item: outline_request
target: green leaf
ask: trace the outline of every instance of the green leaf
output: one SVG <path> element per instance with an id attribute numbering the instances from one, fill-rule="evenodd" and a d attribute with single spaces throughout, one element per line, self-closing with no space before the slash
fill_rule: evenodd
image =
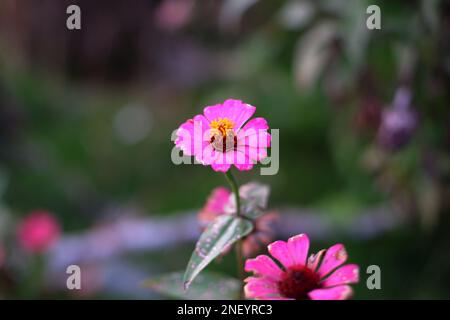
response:
<path id="1" fill-rule="evenodd" d="M 270 192 L 269 186 L 262 184 L 251 182 L 240 187 L 239 191 L 241 199 L 241 214 L 249 218 L 254 219 L 264 214 L 264 211 L 267 207 L 268 199 Z"/>
<path id="2" fill-rule="evenodd" d="M 241 215 L 246 217 L 250 219 L 254 219 L 264 214 L 264 211 L 267 207 L 268 199 L 270 192 L 270 187 L 266 185 L 254 182 L 251 182 L 241 186 L 239 190 L 240 195 Z M 225 209 L 225 213 L 232 215 L 236 213 L 236 205 L 234 196 L 230 196 L 230 200 Z"/>
<path id="3" fill-rule="evenodd" d="M 294 55 L 294 72 L 298 86 L 304 90 L 314 87 L 325 70 L 329 56 L 329 49 L 331 44 L 337 33 L 337 28 L 335 22 L 327 20 L 323 20 L 318 22 L 314 27 L 307 31 L 303 36 L 299 38 Z"/>
<path id="4" fill-rule="evenodd" d="M 347 2 L 343 13 L 342 37 L 345 51 L 351 66 L 354 70 L 358 70 L 364 62 L 365 56 L 370 38 L 373 33 L 367 28 L 366 21 L 367 17 L 366 10 L 369 4 L 367 0 L 347 0 Z"/>
<path id="5" fill-rule="evenodd" d="M 185 289 L 187 289 L 196 276 L 214 259 L 219 255 L 227 248 L 235 242 L 248 234 L 252 231 L 253 225 L 251 221 L 231 215 L 224 215 L 217 218 L 206 229 L 201 236 L 196 245 L 196 247 L 187 266 L 183 280 Z"/>
<path id="6" fill-rule="evenodd" d="M 191 285 L 189 290 L 185 291 L 183 288 L 183 272 L 173 272 L 168 274 L 164 274 L 145 281 L 144 281 L 143 286 L 151 289 L 156 292 L 176 299 L 199 300 L 226 300 L 237 299 L 241 285 L 237 279 L 210 272 L 205 272 L 198 276 L 195 282 Z"/>

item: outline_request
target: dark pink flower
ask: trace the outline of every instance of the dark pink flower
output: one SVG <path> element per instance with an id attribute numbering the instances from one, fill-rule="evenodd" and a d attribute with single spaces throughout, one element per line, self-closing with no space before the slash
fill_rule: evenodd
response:
<path id="1" fill-rule="evenodd" d="M 256 162 L 261 160 L 267 157 L 267 148 L 270 147 L 271 136 L 267 131 L 269 127 L 265 118 L 255 118 L 249 121 L 256 110 L 256 108 L 239 100 L 229 99 L 222 104 L 204 107 L 204 115 L 198 115 L 182 124 L 177 131 L 177 138 L 175 142 L 176 146 L 183 150 L 184 154 L 190 156 L 195 156 L 196 160 L 204 165 L 210 165 L 216 171 L 227 172 L 233 164 L 239 170 L 250 170 Z"/>
<path id="2" fill-rule="evenodd" d="M 281 267 L 271 258 L 266 255 L 260 255 L 254 259 L 246 260 L 245 271 L 252 272 L 256 275 L 246 279 L 245 292 L 247 298 L 286 300 L 340 300 L 349 298 L 352 294 L 352 289 L 348 284 L 359 282 L 359 267 L 354 264 L 343 265 L 347 259 L 347 254 L 343 245 L 339 244 L 334 245 L 327 250 L 322 250 L 308 258 L 309 244 L 309 238 L 304 233 L 290 238 L 287 242 L 279 241 L 271 243 L 268 247 L 270 254 L 280 263 Z"/>
<path id="3" fill-rule="evenodd" d="M 27 251 L 33 253 L 40 253 L 45 251 L 53 244 L 57 241 L 60 235 L 60 227 L 53 215 L 46 211 L 41 210 L 37 211 L 34 211 L 20 222 L 17 231 L 18 240 L 21 246 Z"/>

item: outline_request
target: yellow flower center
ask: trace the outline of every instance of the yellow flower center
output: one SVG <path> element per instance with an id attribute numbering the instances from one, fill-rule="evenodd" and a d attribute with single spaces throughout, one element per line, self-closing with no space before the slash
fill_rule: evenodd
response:
<path id="1" fill-rule="evenodd" d="M 227 118 L 218 118 L 210 123 L 211 131 L 211 136 L 210 141 L 212 145 L 217 151 L 226 152 L 233 149 L 237 143 L 235 134 L 233 130 L 234 124 L 232 121 Z"/>
<path id="2" fill-rule="evenodd" d="M 218 118 L 210 123 L 211 130 L 212 128 L 213 130 L 212 131 L 216 130 L 220 132 L 222 136 L 226 137 L 226 136 L 230 129 L 231 130 L 232 130 L 234 126 L 234 123 L 230 120 L 227 118 Z"/>

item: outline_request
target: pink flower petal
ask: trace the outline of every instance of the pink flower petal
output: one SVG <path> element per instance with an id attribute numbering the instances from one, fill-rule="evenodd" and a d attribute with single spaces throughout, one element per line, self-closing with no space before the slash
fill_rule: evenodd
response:
<path id="1" fill-rule="evenodd" d="M 211 163 L 213 170 L 221 172 L 225 172 L 228 171 L 232 164 L 236 163 L 234 151 L 230 151 L 225 153 L 223 153 L 219 151 L 215 151 L 216 155 L 216 156 Z"/>
<path id="2" fill-rule="evenodd" d="M 205 165 L 209 165 L 216 162 L 219 157 L 220 157 L 222 153 L 216 152 L 216 150 L 209 144 L 203 148 L 202 152 L 198 153 L 196 153 L 196 160 L 202 164 Z"/>
<path id="3" fill-rule="evenodd" d="M 244 129 L 239 131 L 237 138 L 237 151 L 243 152 L 250 159 L 256 162 L 261 160 L 267 157 L 267 149 L 270 145 L 270 140 L 271 138 L 269 133 L 265 131 L 261 131 L 257 132 L 253 129 L 250 129 L 244 132 Z"/>
<path id="4" fill-rule="evenodd" d="M 242 152 L 241 150 L 238 150 L 234 152 L 233 151 L 235 158 L 234 164 L 237 169 L 241 171 L 244 171 L 252 169 L 254 165 L 253 161 L 249 158 L 247 153 Z"/>
<path id="5" fill-rule="evenodd" d="M 205 211 L 211 212 L 215 214 L 223 214 L 225 210 L 224 209 L 224 208 L 230 197 L 231 193 L 227 188 L 222 187 L 218 187 L 214 189 L 213 189 L 210 195 L 207 200 L 206 204 L 203 208 L 202 210 Z"/>
<path id="6" fill-rule="evenodd" d="M 204 109 L 204 113 L 206 117 L 209 121 L 213 121 L 222 118 L 227 118 L 233 122 L 234 126 L 233 130 L 238 130 L 255 112 L 256 108 L 239 100 L 229 99 L 222 104 L 218 104 L 213 106 L 209 106 Z"/>
<path id="7" fill-rule="evenodd" d="M 347 299 L 351 297 L 353 293 L 353 291 L 350 286 L 345 285 L 341 285 L 343 286 L 339 286 L 331 288 L 321 289 L 317 289 L 312 291 L 308 294 L 311 299 L 314 300 L 343 300 Z"/>
<path id="8" fill-rule="evenodd" d="M 254 165 L 251 163 L 247 164 L 235 164 L 234 166 L 240 171 L 248 171 L 252 169 Z"/>
<path id="9" fill-rule="evenodd" d="M 214 158 L 212 158 L 211 164 L 214 164 L 214 167 L 220 169 L 215 171 L 223 171 L 219 168 L 228 168 L 227 171 L 230 165 L 235 165 L 237 169 L 243 171 L 252 169 L 254 164 L 252 160 L 246 156 L 243 152 L 231 150 L 225 153 L 214 151 L 216 155 Z M 213 147 L 207 147 L 207 150 Z"/>
<path id="10" fill-rule="evenodd" d="M 333 286 L 353 283 L 357 283 L 359 280 L 359 267 L 354 264 L 348 264 L 337 269 L 328 277 L 321 283 L 325 287 L 329 287 Z"/>
<path id="11" fill-rule="evenodd" d="M 282 295 L 267 295 L 269 296 L 265 296 L 257 297 L 256 300 L 294 300 L 294 299 L 281 296 Z"/>
<path id="12" fill-rule="evenodd" d="M 244 162 L 243 155 L 243 153 L 239 160 L 238 158 L 238 155 L 236 151 L 232 150 L 230 150 L 224 154 L 225 162 L 229 164 L 234 164 L 238 163 L 238 161 Z"/>
<path id="13" fill-rule="evenodd" d="M 194 135 L 194 129 L 193 120 L 191 119 L 181 125 L 177 131 L 176 136 L 177 134 L 177 138 L 175 141 L 175 145 L 183 151 L 184 155 L 190 156 L 194 154 L 194 143 L 192 138 Z"/>
<path id="14" fill-rule="evenodd" d="M 258 275 L 260 275 L 277 280 L 280 278 L 283 272 L 272 259 L 265 255 L 260 255 L 253 259 L 248 259 L 245 264 L 245 272 L 253 272 Z"/>
<path id="15" fill-rule="evenodd" d="M 278 288 L 277 282 L 270 278 L 262 277 L 250 277 L 245 280 L 246 284 L 244 287 L 245 296 L 248 298 L 263 299 L 272 299 L 281 298 Z"/>
<path id="16" fill-rule="evenodd" d="M 342 244 L 336 244 L 331 247 L 326 251 L 325 256 L 318 270 L 318 274 L 323 277 L 330 273 L 336 268 L 344 263 L 347 259 L 347 254 L 345 248 Z"/>
<path id="17" fill-rule="evenodd" d="M 238 140 L 237 138 L 238 145 L 248 145 L 252 147 L 265 148 L 270 147 L 271 135 L 267 131 L 269 127 L 266 120 L 260 117 L 261 118 L 255 118 L 249 121 L 238 133 Z"/>
<path id="18" fill-rule="evenodd" d="M 317 253 L 316 254 L 312 254 L 308 259 L 308 263 L 307 264 L 308 268 L 314 271 L 316 270 L 318 265 L 326 250 L 322 249 L 324 250 L 321 250 Z"/>
<path id="19" fill-rule="evenodd" d="M 279 240 L 269 244 L 268 249 L 271 255 L 275 258 L 286 268 L 288 268 L 294 265 L 295 265 L 295 263 L 291 256 L 286 242 Z"/>
<path id="20" fill-rule="evenodd" d="M 211 166 L 214 171 L 219 172 L 226 172 L 230 169 L 231 165 L 229 164 L 224 164 L 212 163 Z"/>
<path id="21" fill-rule="evenodd" d="M 257 117 L 251 120 L 247 123 L 245 125 L 242 129 L 243 132 L 245 132 L 251 129 L 252 129 L 257 132 L 261 130 L 268 130 L 269 128 L 269 126 L 266 119 L 262 117 Z"/>
<path id="22" fill-rule="evenodd" d="M 236 152 L 241 153 L 237 155 L 239 156 L 237 157 L 245 157 L 243 161 L 254 164 L 259 161 L 267 157 L 268 153 L 266 148 L 254 148 L 247 145 L 238 145 L 236 149 Z"/>
<path id="23" fill-rule="evenodd" d="M 177 138 L 175 142 L 176 146 L 183 150 L 183 154 L 190 156 L 196 154 L 201 154 L 202 150 L 209 142 L 205 133 L 209 128 L 209 124 L 206 118 L 202 115 L 198 115 L 191 119 L 190 119 L 181 125 L 177 131 Z"/>
<path id="24" fill-rule="evenodd" d="M 208 120 L 210 122 L 211 122 L 218 119 L 218 118 L 222 118 L 226 117 L 224 115 L 225 111 L 222 103 L 220 103 L 210 106 L 206 106 L 203 111 L 203 113 Z"/>
<path id="25" fill-rule="evenodd" d="M 307 235 L 303 234 L 300 234 L 295 236 L 288 239 L 287 245 L 290 255 L 292 258 L 295 265 L 300 265 L 305 266 L 309 248 L 309 239 Z"/>
<path id="26" fill-rule="evenodd" d="M 260 161 L 264 159 L 268 156 L 268 153 L 266 148 L 255 148 L 249 147 L 248 150 L 249 158 L 255 162 Z"/>

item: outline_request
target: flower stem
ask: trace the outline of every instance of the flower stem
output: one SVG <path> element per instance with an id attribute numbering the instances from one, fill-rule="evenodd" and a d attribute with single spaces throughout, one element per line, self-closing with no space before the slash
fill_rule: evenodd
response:
<path id="1" fill-rule="evenodd" d="M 236 180 L 230 170 L 225 173 L 225 177 L 226 177 L 229 184 L 235 197 L 236 205 L 236 216 L 239 217 L 241 216 L 240 209 L 240 200 L 238 186 Z"/>
<path id="2" fill-rule="evenodd" d="M 244 294 L 243 290 L 245 274 L 244 272 L 244 268 L 243 249 L 242 251 L 243 245 L 243 240 L 239 239 L 236 244 L 236 260 L 238 271 L 240 283 L 239 297 L 238 295 L 239 300 L 243 300 L 244 298 Z"/>
<path id="3" fill-rule="evenodd" d="M 239 239 L 236 243 L 236 259 L 238 274 L 241 285 L 239 292 L 239 300 L 244 299 L 243 290 L 243 284 L 245 275 L 244 273 L 244 269 L 243 248 L 242 250 L 243 244 L 242 239 Z M 224 174 L 228 182 L 235 197 L 236 207 L 236 216 L 241 218 L 240 206 L 240 202 L 239 189 L 236 180 L 230 170 L 229 170 Z"/>

